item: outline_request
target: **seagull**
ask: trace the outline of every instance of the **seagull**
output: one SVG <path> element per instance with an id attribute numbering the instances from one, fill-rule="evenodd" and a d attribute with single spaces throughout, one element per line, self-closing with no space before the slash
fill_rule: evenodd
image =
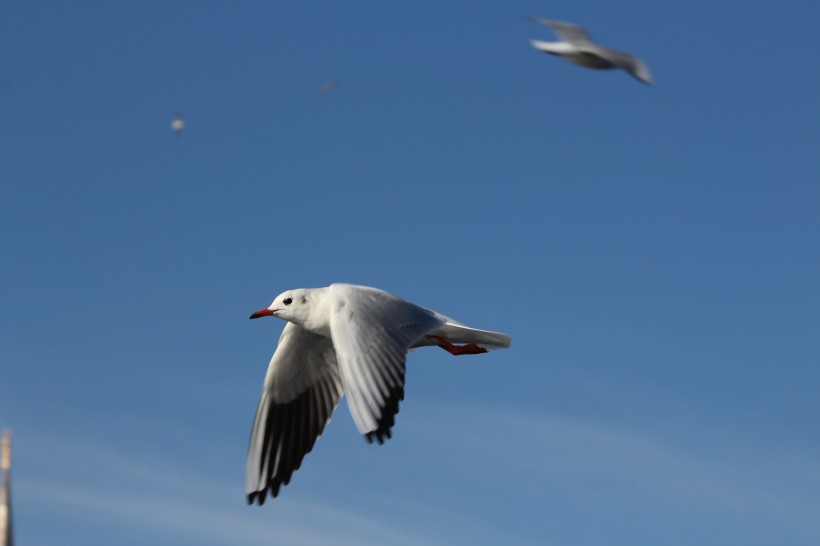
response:
<path id="1" fill-rule="evenodd" d="M 287 321 L 268 368 L 253 424 L 249 445 L 246 488 L 248 504 L 263 504 L 268 493 L 275 498 L 313 447 L 343 395 L 347 395 L 348 407 L 358 429 L 369 443 L 376 441 L 380 444 L 391 437 L 391 429 L 403 398 L 406 354 L 410 349 L 426 346 L 438 346 L 454 355 L 472 355 L 510 346 L 511 338 L 505 334 L 471 328 L 436 312 L 413 304 L 377 288 L 347 284 L 333 284 L 328 287 L 290 290 L 279 295 L 269 307 L 252 313 L 250 320 L 273 315 Z"/>
<path id="2" fill-rule="evenodd" d="M 181 137 L 185 124 L 181 114 L 178 112 L 175 114 L 170 126 L 176 135 L 177 137 Z"/>
<path id="3" fill-rule="evenodd" d="M 531 17 L 524 17 L 528 20 L 549 26 L 556 32 L 562 41 L 558 42 L 546 42 L 538 40 L 529 40 L 534 48 L 549 54 L 563 57 L 572 63 L 590 68 L 601 69 L 621 68 L 637 79 L 652 86 L 653 81 L 648 69 L 641 60 L 629 54 L 619 51 L 602 47 L 594 43 L 584 28 L 573 24 L 551 20 Z"/>
<path id="4" fill-rule="evenodd" d="M 335 89 L 339 84 L 339 79 L 335 79 L 325 83 L 321 85 L 317 91 L 317 95 L 323 95 Z"/>

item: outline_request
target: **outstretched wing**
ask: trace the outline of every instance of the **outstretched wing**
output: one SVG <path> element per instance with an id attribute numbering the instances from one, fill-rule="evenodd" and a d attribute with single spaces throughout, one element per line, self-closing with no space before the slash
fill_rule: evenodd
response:
<path id="1" fill-rule="evenodd" d="M 280 487 L 289 483 L 292 473 L 299 468 L 305 455 L 310 452 L 329 420 L 342 395 L 342 385 L 336 361 L 336 356 L 331 339 L 317 335 L 289 322 L 284 329 L 269 365 L 251 433 L 247 463 L 246 484 L 248 503 L 263 504 L 267 493 L 274 497 L 278 495 Z"/>
<path id="2" fill-rule="evenodd" d="M 653 85 L 653 80 L 649 71 L 645 64 L 639 59 L 627 53 L 606 48 L 599 48 L 598 54 L 620 68 L 624 70 L 637 79 L 649 85 Z"/>
<path id="3" fill-rule="evenodd" d="M 540 18 L 529 17 L 525 17 L 525 19 L 549 26 L 554 30 L 561 40 L 574 45 L 588 45 L 593 44 L 592 39 L 584 28 L 574 24 Z"/>
<path id="4" fill-rule="evenodd" d="M 380 444 L 390 437 L 395 415 L 404 394 L 405 361 L 408 348 L 424 335 L 443 323 L 431 312 L 378 289 L 344 284 L 332 284 L 329 289 L 330 307 L 330 329 L 349 408 L 359 430 L 370 443 L 375 439 Z"/>

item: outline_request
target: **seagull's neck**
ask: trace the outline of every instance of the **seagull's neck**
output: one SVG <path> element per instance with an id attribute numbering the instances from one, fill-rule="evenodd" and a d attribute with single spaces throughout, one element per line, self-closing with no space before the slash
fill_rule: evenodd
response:
<path id="1" fill-rule="evenodd" d="M 330 313 L 328 291 L 328 287 L 306 290 L 305 296 L 308 298 L 310 311 L 299 326 L 318 335 L 326 337 L 330 337 Z"/>

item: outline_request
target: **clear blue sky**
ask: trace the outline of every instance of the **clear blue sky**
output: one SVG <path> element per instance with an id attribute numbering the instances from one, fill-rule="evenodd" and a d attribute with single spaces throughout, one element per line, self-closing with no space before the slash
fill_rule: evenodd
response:
<path id="1" fill-rule="evenodd" d="M 381 2 L 54 2 L 7 0 L 0 5 L 0 424 L 13 429 L 15 517 L 19 544 L 137 545 L 500 544 L 565 546 L 630 545 L 820 544 L 820 282 L 820 73 L 817 60 L 820 2 L 807 1 Z M 511 333 L 512 349 L 461 359 L 429 348 L 409 357 L 407 393 L 390 443 L 370 446 L 358 435 L 344 403 L 281 497 L 261 508 L 244 506 L 244 452 L 263 377 L 283 323 L 246 319 L 286 288 L 325 286 L 334 281 L 378 286 L 474 326 Z M 601 44 L 634 53 L 648 64 L 658 85 L 647 87 L 622 72 L 586 70 L 530 49 L 529 38 L 552 39 L 550 29 L 519 19 L 524 14 L 582 23 Z M 168 128 L 177 109 L 188 123 L 180 140 Z M 320 97 L 316 89 L 335 78 L 340 86 Z"/>

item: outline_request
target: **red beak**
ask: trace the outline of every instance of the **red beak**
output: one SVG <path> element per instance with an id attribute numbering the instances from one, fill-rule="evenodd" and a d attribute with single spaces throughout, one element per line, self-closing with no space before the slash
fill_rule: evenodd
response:
<path id="1" fill-rule="evenodd" d="M 263 309 L 253 313 L 249 318 L 254 319 L 267 316 L 272 316 L 274 315 L 274 311 L 267 309 Z"/>

